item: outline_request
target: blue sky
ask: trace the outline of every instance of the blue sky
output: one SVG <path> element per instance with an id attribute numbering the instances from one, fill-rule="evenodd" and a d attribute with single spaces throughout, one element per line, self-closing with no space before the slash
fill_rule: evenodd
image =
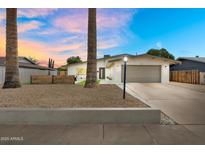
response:
<path id="1" fill-rule="evenodd" d="M 98 45 L 98 57 L 101 57 L 105 54 L 110 54 L 112 55 L 124 53 L 139 54 L 144 53 L 151 48 L 167 48 L 175 57 L 186 56 L 205 56 L 205 9 L 97 9 Z M 53 58 L 58 66 L 65 63 L 67 58 L 71 56 L 79 56 L 84 60 L 86 60 L 87 52 L 87 9 L 18 9 L 18 20 L 19 42 L 19 55 L 24 56 L 30 56 L 39 59 L 42 64 L 47 64 L 48 58 Z M 0 56 L 5 55 L 5 9 L 0 9 L 0 31 L 2 35 L 0 35 Z"/>
<path id="2" fill-rule="evenodd" d="M 130 43 L 129 51 L 133 50 L 141 52 L 147 51 L 150 48 L 158 48 L 162 47 L 166 48 L 177 57 L 182 56 L 193 56 L 197 55 L 201 56 L 205 56 L 205 9 L 139 9 L 138 13 L 134 16 L 132 22 L 130 26 L 131 31 L 138 36 L 138 41 L 136 41 L 136 45 L 132 45 L 134 41 Z"/>

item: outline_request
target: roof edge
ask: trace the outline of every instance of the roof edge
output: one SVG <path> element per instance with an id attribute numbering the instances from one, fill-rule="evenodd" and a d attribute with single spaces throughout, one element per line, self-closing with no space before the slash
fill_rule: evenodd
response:
<path id="1" fill-rule="evenodd" d="M 205 61 L 201 61 L 194 59 L 190 59 L 193 58 L 197 58 L 195 57 L 178 57 L 177 60 L 188 60 L 196 62 L 203 63 L 204 65 Z M 205 57 L 201 57 L 201 58 L 205 58 Z M 199 56 L 199 58 L 200 58 L 200 57 Z"/>
<path id="2" fill-rule="evenodd" d="M 110 57 L 110 59 L 120 57 L 124 55 L 124 56 L 127 55 L 128 57 L 132 57 L 132 58 L 136 57 L 147 56 L 151 57 L 165 60 L 170 62 L 170 64 L 180 64 L 181 62 L 177 60 L 167 59 L 169 58 L 160 57 L 148 54 L 144 53 L 146 54 L 133 55 L 129 54 L 124 54 L 116 55 L 106 58 L 100 58 L 96 60 L 98 60 L 109 59 Z M 68 64 L 67 67 L 70 66 L 82 64 L 87 62 L 88 61 L 83 61 L 83 62 L 71 64 Z"/>

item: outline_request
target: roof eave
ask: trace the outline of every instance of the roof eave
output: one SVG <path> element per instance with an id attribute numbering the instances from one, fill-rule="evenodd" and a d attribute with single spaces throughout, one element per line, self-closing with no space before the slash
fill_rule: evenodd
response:
<path id="1" fill-rule="evenodd" d="M 187 60 L 191 61 L 205 64 L 205 62 L 192 59 L 181 57 L 180 57 L 176 59 L 180 61 L 181 60 Z"/>
<path id="2" fill-rule="evenodd" d="M 168 64 L 181 64 L 181 62 L 177 60 L 174 60 L 162 57 L 155 56 L 147 54 L 144 54 L 140 56 L 147 56 L 159 59 L 165 61 L 170 63 Z"/>

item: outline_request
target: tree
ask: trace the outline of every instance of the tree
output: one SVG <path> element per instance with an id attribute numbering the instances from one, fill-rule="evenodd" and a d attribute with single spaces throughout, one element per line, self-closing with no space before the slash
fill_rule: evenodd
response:
<path id="1" fill-rule="evenodd" d="M 59 71 L 67 71 L 67 65 L 63 65 L 59 67 L 56 69 Z"/>
<path id="2" fill-rule="evenodd" d="M 39 60 L 35 58 L 29 56 L 29 57 L 26 58 L 28 59 L 34 63 L 37 64 L 39 64 Z"/>
<path id="3" fill-rule="evenodd" d="M 71 56 L 73 57 L 69 57 L 67 60 L 67 64 L 71 64 L 78 63 L 82 62 L 81 58 L 78 56 L 74 57 L 76 56 Z"/>
<path id="4" fill-rule="evenodd" d="M 50 70 L 51 69 L 55 68 L 54 67 L 54 60 L 50 58 L 49 59 L 48 64 L 49 72 L 48 70 L 48 75 L 51 75 Z"/>
<path id="5" fill-rule="evenodd" d="M 48 68 L 52 68 L 53 70 L 55 62 L 53 59 L 49 58 L 48 64 Z"/>
<path id="6" fill-rule="evenodd" d="M 96 28 L 96 8 L 89 8 L 88 11 L 88 41 L 87 58 L 87 66 L 86 77 L 85 88 L 92 88 L 96 86 L 97 76 L 97 66 L 96 53 L 97 47 Z"/>
<path id="7" fill-rule="evenodd" d="M 156 56 L 170 59 L 174 60 L 175 58 L 172 54 L 167 51 L 167 49 L 163 48 L 159 49 L 152 49 L 148 50 L 147 54 Z"/>
<path id="8" fill-rule="evenodd" d="M 17 9 L 15 8 L 7 8 L 6 11 L 6 66 L 5 77 L 5 81 L 3 87 L 4 88 L 16 88 L 21 87 L 20 81 L 19 78 L 19 71 L 18 52 L 18 45 L 17 40 L 18 42 L 17 33 Z"/>

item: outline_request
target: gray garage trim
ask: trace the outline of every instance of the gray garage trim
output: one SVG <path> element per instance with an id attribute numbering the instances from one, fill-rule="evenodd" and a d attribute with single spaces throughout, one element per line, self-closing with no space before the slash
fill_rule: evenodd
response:
<path id="1" fill-rule="evenodd" d="M 127 80 L 125 81 L 130 82 L 147 83 L 161 83 L 161 66 L 159 65 L 127 65 Z M 122 65 L 121 74 L 121 80 L 123 83 L 124 77 L 124 65 Z"/>

